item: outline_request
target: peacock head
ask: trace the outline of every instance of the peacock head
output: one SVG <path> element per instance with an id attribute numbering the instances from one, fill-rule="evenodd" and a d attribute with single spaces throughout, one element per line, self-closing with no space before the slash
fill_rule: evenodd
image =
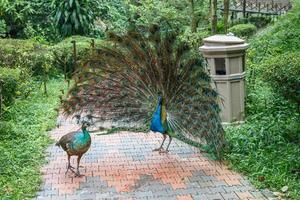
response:
<path id="1" fill-rule="evenodd" d="M 164 103 L 164 99 L 162 95 L 159 95 L 158 98 L 158 103 L 159 105 L 163 105 Z"/>

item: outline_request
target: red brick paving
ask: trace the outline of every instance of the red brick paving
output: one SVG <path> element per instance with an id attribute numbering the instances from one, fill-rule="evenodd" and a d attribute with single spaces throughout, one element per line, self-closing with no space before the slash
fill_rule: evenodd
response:
<path id="1" fill-rule="evenodd" d="M 224 165 L 209 159 L 197 149 L 181 142 L 176 140 L 172 143 L 169 154 L 160 154 L 151 150 L 158 146 L 161 139 L 161 135 L 156 133 L 141 133 L 122 132 L 110 135 L 100 135 L 92 134 L 92 144 L 91 148 L 82 159 L 80 170 L 84 176 L 80 177 L 76 177 L 70 172 L 65 176 L 67 158 L 65 152 L 57 147 L 53 145 L 48 149 L 49 155 L 48 157 L 49 161 L 42 169 L 44 183 L 41 190 L 38 194 L 37 199 L 49 198 L 54 199 L 99 199 L 215 199 L 230 199 L 230 195 L 235 199 L 266 199 L 263 195 L 248 183 L 248 181 L 239 174 L 230 170 Z M 55 129 L 50 133 L 54 140 L 58 140 L 65 133 L 79 129 L 77 125 L 67 124 L 57 129 Z M 76 161 L 73 157 L 72 164 L 75 168 Z M 82 196 L 83 191 L 87 195 Z"/>

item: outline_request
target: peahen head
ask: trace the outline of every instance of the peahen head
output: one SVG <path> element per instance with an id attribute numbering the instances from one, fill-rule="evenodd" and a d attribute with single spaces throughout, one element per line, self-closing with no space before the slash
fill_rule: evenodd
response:
<path id="1" fill-rule="evenodd" d="M 82 123 L 82 129 L 84 130 L 91 125 L 89 122 L 85 121 Z"/>

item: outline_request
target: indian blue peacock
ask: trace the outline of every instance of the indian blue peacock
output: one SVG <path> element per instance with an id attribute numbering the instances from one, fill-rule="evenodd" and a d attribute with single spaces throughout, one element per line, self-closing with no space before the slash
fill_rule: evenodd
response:
<path id="1" fill-rule="evenodd" d="M 179 138 L 185 142 L 203 147 L 209 147 L 218 157 L 224 145 L 224 132 L 219 117 L 218 94 L 210 86 L 210 78 L 201 58 L 186 43 L 179 40 L 178 31 L 162 30 L 158 25 L 154 25 L 149 28 L 141 27 L 136 27 L 123 35 L 119 35 L 109 32 L 107 41 L 99 48 L 94 50 L 86 60 L 81 61 L 83 67 L 77 70 L 74 87 L 70 89 L 67 97 L 63 102 L 63 108 L 66 114 L 81 113 L 91 113 L 96 116 L 98 122 L 109 122 L 116 127 L 131 130 L 141 130 L 146 131 L 150 130 L 162 133 L 163 137 L 163 142 L 157 150 L 161 152 L 167 152 L 173 137 Z M 165 151 L 163 145 L 169 135 L 169 143 Z"/>
<path id="2" fill-rule="evenodd" d="M 66 174 L 69 170 L 75 173 L 75 176 L 80 176 L 79 168 L 82 155 L 86 153 L 89 149 L 91 144 L 91 138 L 89 133 L 87 129 L 90 125 L 90 123 L 83 120 L 82 124 L 81 131 L 79 131 L 71 132 L 61 137 L 59 141 L 56 144 L 56 146 L 62 147 L 64 151 L 66 151 L 68 158 L 68 162 Z M 71 156 L 78 156 L 77 161 L 77 170 L 78 171 L 74 172 L 74 167 L 71 166 L 70 161 Z"/>

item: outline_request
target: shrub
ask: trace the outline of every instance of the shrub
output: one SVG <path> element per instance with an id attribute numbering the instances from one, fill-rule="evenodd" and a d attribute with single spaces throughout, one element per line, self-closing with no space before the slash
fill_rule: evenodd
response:
<path id="1" fill-rule="evenodd" d="M 17 93 L 20 80 L 20 75 L 21 73 L 19 69 L 0 68 L 0 80 L 2 84 L 0 86 L 2 85 L 2 97 L 5 105 L 9 105 L 12 104 Z"/>
<path id="2" fill-rule="evenodd" d="M 53 54 L 53 59 L 55 67 L 59 69 L 60 71 L 64 71 L 66 69 L 67 76 L 69 79 L 72 75 L 73 70 L 74 72 L 74 63 L 73 50 L 73 46 L 72 41 L 76 41 L 77 60 L 84 59 L 85 55 L 89 53 L 91 50 L 91 44 L 92 38 L 80 36 L 72 36 L 49 48 L 49 49 Z M 101 40 L 99 40 L 95 39 L 95 47 L 101 43 Z"/>
<path id="3" fill-rule="evenodd" d="M 264 27 L 271 22 L 271 17 L 259 16 L 251 16 L 248 18 L 248 22 L 255 25 L 257 28 L 261 28 Z"/>
<path id="4" fill-rule="evenodd" d="M 11 105 L 14 101 L 15 97 L 27 97 L 32 90 L 32 81 L 30 75 L 25 71 L 18 68 L 13 69 L 11 68 L 0 67 L 0 81 L 2 81 L 2 92 L 4 105 L 7 106 Z"/>
<path id="5" fill-rule="evenodd" d="M 6 36 L 7 28 L 6 24 L 4 20 L 0 20 L 0 38 L 3 37 L 5 37 Z"/>
<path id="6" fill-rule="evenodd" d="M 228 29 L 229 32 L 231 32 L 237 36 L 244 37 L 248 37 L 252 35 L 256 32 L 257 29 L 255 25 L 251 24 L 237 24 L 239 25 L 235 25 Z"/>
<path id="7" fill-rule="evenodd" d="M 274 90 L 281 93 L 286 99 L 290 100 L 295 103 L 300 107 L 300 52 L 293 52 L 292 53 L 288 53 L 276 56 L 266 61 L 263 66 L 262 69 L 263 78 L 268 82 L 269 82 Z M 300 109 L 297 111 L 300 112 Z"/>
<path id="8" fill-rule="evenodd" d="M 45 51 L 47 47 L 46 45 L 42 45 L 36 42 L 29 40 L 7 39 L 0 39 L 0 65 L 5 67 L 9 67 L 12 68 L 20 66 L 32 69 L 37 68 L 39 67 L 37 66 L 33 66 L 38 62 L 34 59 L 40 59 L 38 58 L 34 58 L 37 56 L 34 54 L 40 54 L 44 49 Z"/>
<path id="9" fill-rule="evenodd" d="M 38 76 L 44 75 L 45 72 L 51 75 L 56 74 L 54 69 L 52 67 L 53 60 L 51 52 L 48 50 L 48 46 L 39 44 L 39 43 L 29 40 L 5 39 L 0 39 L 0 66 L 11 68 L 19 68 L 32 74 Z"/>

